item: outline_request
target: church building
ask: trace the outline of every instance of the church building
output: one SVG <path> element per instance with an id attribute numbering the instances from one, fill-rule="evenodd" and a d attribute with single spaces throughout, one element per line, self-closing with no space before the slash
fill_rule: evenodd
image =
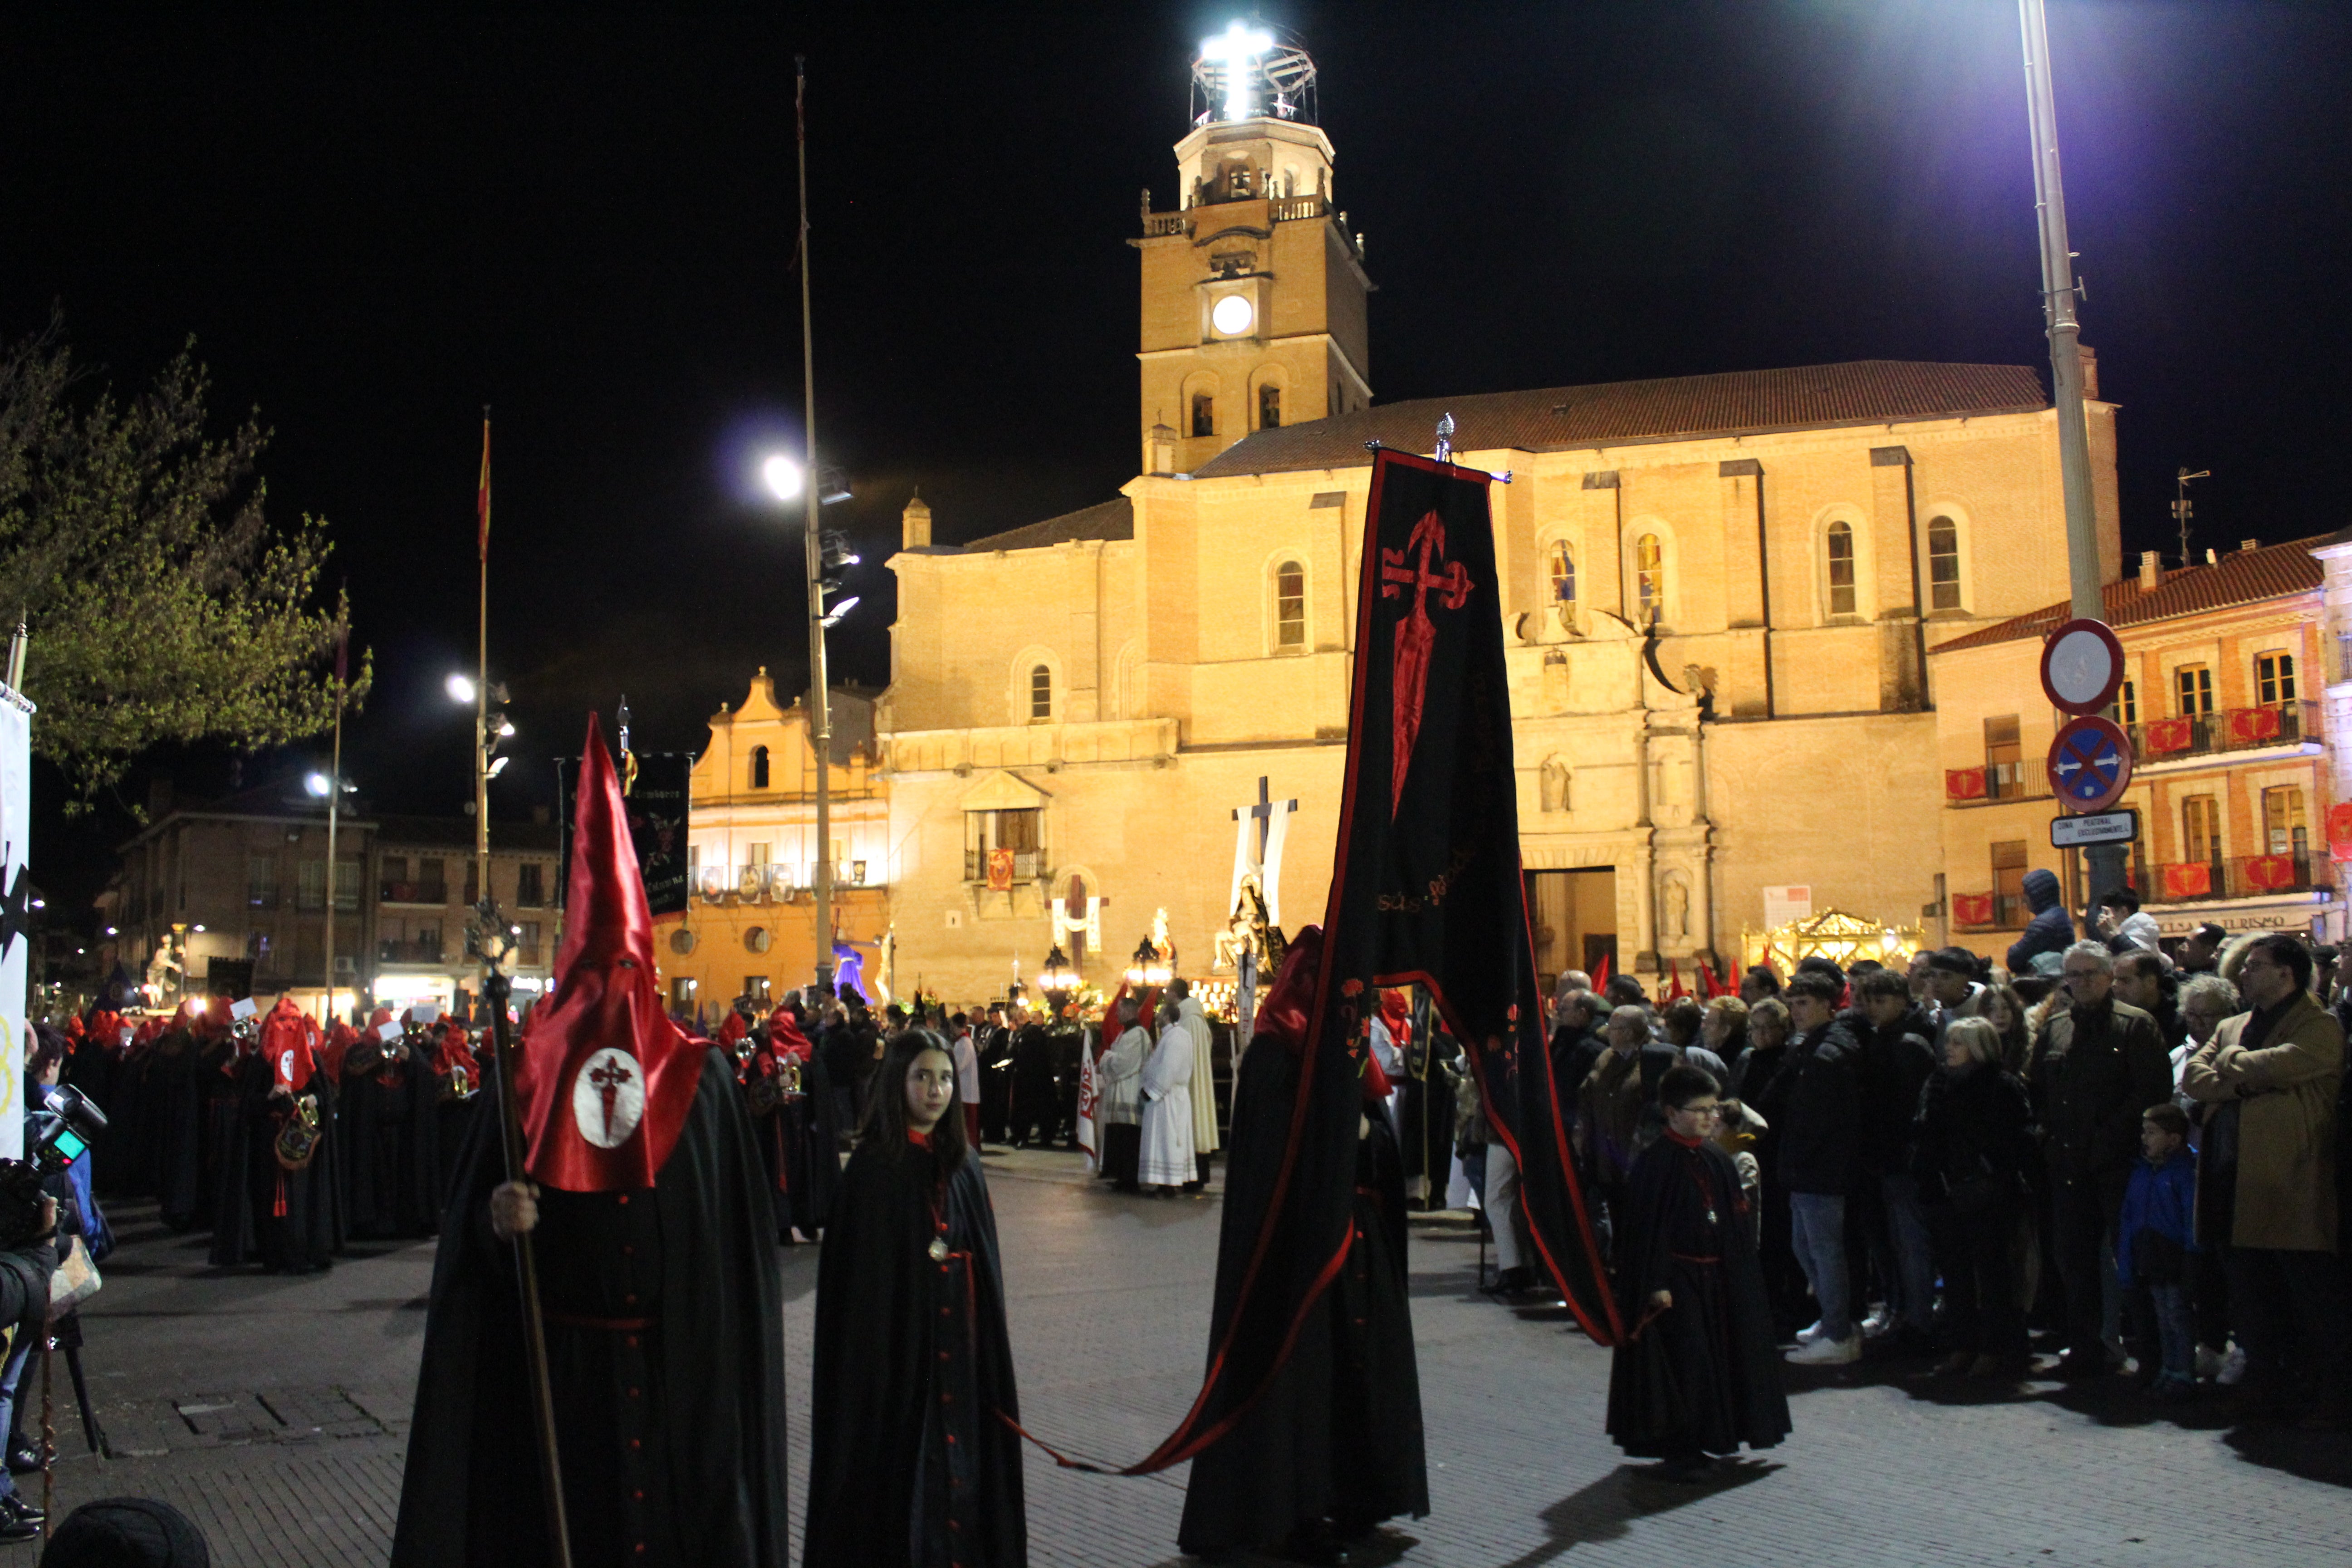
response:
<path id="1" fill-rule="evenodd" d="M 1371 442 L 1427 453 L 1450 414 L 1455 461 L 1510 475 L 1491 491 L 1500 597 L 1512 683 L 1521 837 L 1542 970 L 1612 963 L 1647 975 L 1738 957 L 1742 931 L 1763 929 L 1766 887 L 1809 884 L 1812 904 L 1906 927 L 1935 918 L 1945 784 L 1927 649 L 2063 599 L 2068 577 L 2055 416 L 2037 370 L 2021 366 L 1872 361 L 1376 404 L 1364 243 L 1339 205 L 1335 148 L 1315 120 L 1312 61 L 1281 43 L 1239 58 L 1204 49 L 1171 209 L 1140 215 L 1139 476 L 1100 504 L 960 546 L 938 545 L 921 502 L 905 515 L 890 684 L 875 716 L 888 796 L 898 967 L 955 1000 L 998 994 L 1057 945 L 1105 984 L 1164 909 L 1180 973 L 1203 974 L 1230 913 L 1238 828 L 1283 815 L 1285 848 L 1270 900 L 1287 929 L 1321 920 L 1337 828 Z M 2119 574 L 2114 418 L 2093 367 L 2089 418 L 2104 576 Z"/>

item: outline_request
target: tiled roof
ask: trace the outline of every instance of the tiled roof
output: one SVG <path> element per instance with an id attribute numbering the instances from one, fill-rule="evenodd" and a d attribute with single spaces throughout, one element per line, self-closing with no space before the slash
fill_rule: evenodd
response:
<path id="1" fill-rule="evenodd" d="M 2317 536 L 2220 556 L 2217 563 L 2168 572 L 2158 587 L 2144 592 L 2135 574 L 2103 587 L 2104 619 L 2110 626 L 2119 628 L 2202 612 L 2314 592 L 2322 585 L 2322 567 L 2309 551 L 2334 536 Z M 2059 603 L 1936 646 L 1930 653 L 1988 646 L 2021 638 L 2043 637 L 2073 615 L 2070 603 Z"/>
<path id="2" fill-rule="evenodd" d="M 1133 510 L 1129 498 L 1121 497 L 1032 524 L 968 542 L 961 548 L 966 553 L 1042 548 L 1070 542 L 1131 540 L 1134 536 Z"/>
<path id="3" fill-rule="evenodd" d="M 1437 419 L 1449 411 L 1455 420 L 1454 447 L 1463 452 L 1504 449 L 1547 451 L 1804 428 L 2039 410 L 2049 405 L 2037 371 L 2021 366 L 1865 360 L 1832 364 L 1398 402 L 1252 435 L 1195 470 L 1195 478 L 1364 466 L 1369 440 L 1415 452 L 1431 450 Z"/>

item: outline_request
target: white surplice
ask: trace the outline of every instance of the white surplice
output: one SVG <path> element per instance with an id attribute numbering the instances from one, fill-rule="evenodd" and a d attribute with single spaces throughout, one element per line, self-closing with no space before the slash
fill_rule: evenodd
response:
<path id="1" fill-rule="evenodd" d="M 1181 1020 L 1165 1027 L 1142 1073 L 1142 1095 L 1140 1182 L 1147 1185 L 1178 1186 L 1198 1179 L 1193 1150 L 1192 1107 L 1189 1087 L 1193 1074 L 1195 1042 Z"/>

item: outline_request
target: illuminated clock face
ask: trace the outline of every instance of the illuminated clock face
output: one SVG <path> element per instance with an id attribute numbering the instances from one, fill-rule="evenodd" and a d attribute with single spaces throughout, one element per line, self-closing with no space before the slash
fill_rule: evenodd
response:
<path id="1" fill-rule="evenodd" d="M 1253 322 L 1254 311 L 1251 302 L 1245 296 L 1235 294 L 1220 298 L 1213 308 L 1212 318 L 1214 328 L 1221 334 L 1230 336 L 1240 335 L 1248 331 Z"/>

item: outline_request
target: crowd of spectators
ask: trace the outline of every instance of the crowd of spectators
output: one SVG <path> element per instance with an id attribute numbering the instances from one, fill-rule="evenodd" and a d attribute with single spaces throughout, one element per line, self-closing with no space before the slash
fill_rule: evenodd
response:
<path id="1" fill-rule="evenodd" d="M 2177 1401 L 2234 1387 L 2249 1415 L 2334 1429 L 2352 1413 L 2352 1294 L 2343 1260 L 2352 1244 L 2352 1164 L 2336 1154 L 2351 1110 L 2343 1043 L 2352 1015 L 2352 955 L 2282 932 L 2231 934 L 2208 926 L 2169 952 L 2127 891 L 2101 905 L 2078 940 L 2053 879 L 2026 889 L 2040 912 L 2001 965 L 1960 946 L 1920 952 L 1902 968 L 1809 956 L 1788 974 L 1751 968 L 1735 995 L 1654 1001 L 1635 978 L 1563 975 L 1554 994 L 1551 1057 L 1583 1189 L 1606 1256 L 1633 1160 L 1661 1134 L 1657 1084 L 1677 1064 L 1704 1068 L 1721 1088 L 1726 1112 L 1717 1139 L 1737 1159 L 1753 1203 L 1750 1221 L 1786 1359 L 1807 1366 L 1916 1357 L 1923 1372 L 1997 1384 L 2049 1376 L 2077 1382 L 2131 1373 L 2151 1397 Z M 1511 1173 L 1487 1160 L 1482 1198 L 1503 1266 L 1494 1294 L 1537 1291 Z"/>

